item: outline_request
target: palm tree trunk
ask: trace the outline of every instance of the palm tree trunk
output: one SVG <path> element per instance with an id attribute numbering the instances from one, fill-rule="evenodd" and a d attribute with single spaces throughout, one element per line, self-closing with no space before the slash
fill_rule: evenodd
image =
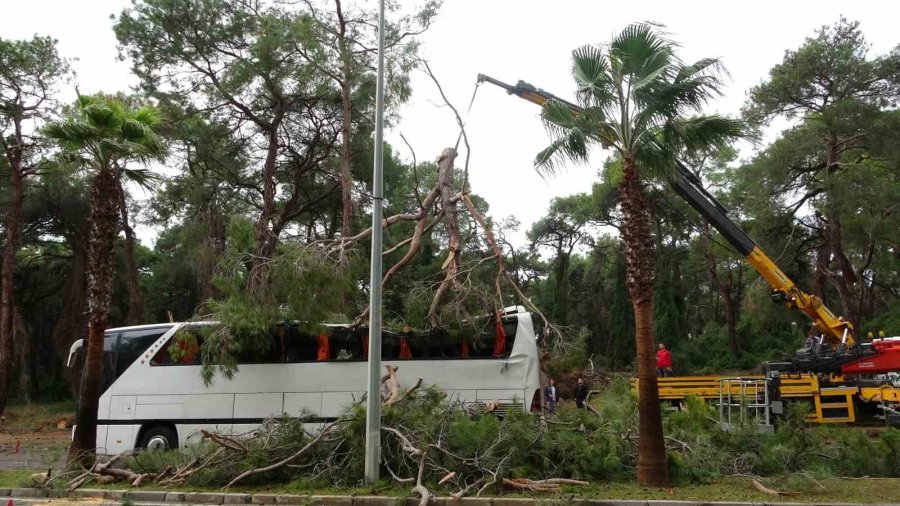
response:
<path id="1" fill-rule="evenodd" d="M 653 245 L 649 224 L 648 209 L 634 158 L 628 154 L 624 159 L 623 178 L 619 186 L 620 202 L 623 214 L 623 237 L 626 265 L 626 285 L 631 297 L 635 321 L 635 333 L 639 387 L 639 443 L 637 481 L 646 486 L 663 487 L 669 484 L 668 466 L 663 434 L 655 362 L 652 301 L 653 297 Z"/>
<path id="2" fill-rule="evenodd" d="M 4 413 L 8 398 L 14 361 L 14 321 L 15 317 L 14 296 L 14 282 L 15 256 L 19 247 L 24 196 L 24 187 L 21 173 L 17 167 L 10 167 L 10 171 L 13 189 L 12 206 L 4 221 L 4 227 L 7 235 L 2 254 L 2 270 L 0 270 L 0 319 L 0 414 Z"/>
<path id="3" fill-rule="evenodd" d="M 142 296 L 140 292 L 138 268 L 135 256 L 136 240 L 133 228 L 131 226 L 128 217 L 128 211 L 125 197 L 125 193 L 121 183 L 121 179 L 117 179 L 118 183 L 119 199 L 119 205 L 122 223 L 122 228 L 125 234 L 125 248 L 129 297 L 128 311 L 126 321 L 128 325 L 138 325 L 142 323 L 144 318 L 144 306 Z"/>
<path id="4" fill-rule="evenodd" d="M 108 324 L 108 312 L 111 296 L 113 265 L 113 248 L 118 229 L 119 208 L 118 181 L 114 172 L 107 167 L 102 169 L 94 176 L 90 190 L 91 210 L 89 219 L 87 276 L 88 292 L 88 323 L 85 362 L 76 417 L 76 428 L 68 457 L 70 462 L 78 462 L 90 466 L 96 447 L 96 429 L 99 401 L 102 389 L 104 334 Z"/>

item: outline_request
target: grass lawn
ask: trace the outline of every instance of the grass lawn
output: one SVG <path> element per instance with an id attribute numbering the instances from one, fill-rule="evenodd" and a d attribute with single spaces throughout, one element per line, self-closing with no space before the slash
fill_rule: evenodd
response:
<path id="1" fill-rule="evenodd" d="M 646 489 L 631 483 L 618 482 L 593 484 L 581 490 L 569 490 L 574 494 L 587 498 L 685 500 L 722 501 L 827 503 L 844 502 L 872 503 L 900 502 L 900 479 L 835 479 L 819 482 L 821 486 L 805 479 L 805 484 L 794 477 L 787 483 L 781 483 L 777 480 L 763 480 L 766 486 L 782 491 L 798 492 L 795 496 L 773 496 L 760 492 L 753 487 L 749 478 L 727 478 L 715 483 L 679 486 L 669 489 Z"/>
<path id="2" fill-rule="evenodd" d="M 33 473 L 42 472 L 46 472 L 46 468 L 42 471 L 36 470 L 10 470 L 0 471 L 0 488 L 16 488 L 25 487 L 31 481 L 30 477 Z"/>
<path id="3" fill-rule="evenodd" d="M 753 488 L 750 478 L 727 478 L 714 483 L 686 485 L 665 489 L 648 489 L 629 482 L 604 482 L 592 484 L 587 487 L 567 487 L 562 494 L 533 494 L 507 493 L 503 495 L 532 497 L 555 501 L 569 502 L 574 499 L 635 499 L 719 501 L 773 502 L 832 503 L 873 503 L 900 502 L 900 479 L 836 479 L 814 482 L 809 479 L 795 476 L 787 479 L 765 479 L 765 485 L 778 490 L 796 492 L 796 495 L 784 496 L 767 495 Z M 335 488 L 311 488 L 299 482 L 259 487 L 237 487 L 230 492 L 261 493 L 277 493 L 311 495 L 377 495 L 395 497 L 402 497 L 408 494 L 409 488 L 386 482 L 370 487 Z M 12 488 L 26 486 L 30 476 L 34 471 L 0 471 L 0 488 Z M 187 488 L 181 487 L 171 490 L 200 491 L 219 490 L 215 488 Z M 118 489 L 129 488 L 122 483 L 103 487 Z M 163 488 L 148 484 L 145 489 L 150 490 Z M 88 488 L 96 488 L 97 484 L 90 484 Z"/>
<path id="4" fill-rule="evenodd" d="M 12 404 L 7 407 L 4 415 L 5 419 L 0 429 L 5 430 L 55 428 L 61 419 L 66 419 L 70 424 L 74 416 L 75 407 L 72 401 L 51 403 L 32 403 Z"/>

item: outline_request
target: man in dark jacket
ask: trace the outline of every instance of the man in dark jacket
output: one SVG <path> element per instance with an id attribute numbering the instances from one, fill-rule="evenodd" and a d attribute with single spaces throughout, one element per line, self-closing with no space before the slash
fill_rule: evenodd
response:
<path id="1" fill-rule="evenodd" d="M 585 403 L 588 393 L 588 389 L 584 382 L 583 378 L 579 377 L 575 389 L 575 397 L 576 407 L 580 409 L 585 409 Z"/>

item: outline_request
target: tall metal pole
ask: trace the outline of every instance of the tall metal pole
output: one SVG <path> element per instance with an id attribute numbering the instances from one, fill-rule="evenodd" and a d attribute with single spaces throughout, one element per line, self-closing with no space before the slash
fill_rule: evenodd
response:
<path id="1" fill-rule="evenodd" d="M 378 45 L 374 162 L 373 188 L 372 233 L 370 283 L 367 409 L 366 426 L 365 469 L 365 482 L 372 483 L 379 481 L 379 461 L 381 442 L 381 408 L 380 381 L 381 373 L 382 287 L 382 225 L 383 173 L 383 119 L 384 97 L 384 0 L 379 0 Z"/>

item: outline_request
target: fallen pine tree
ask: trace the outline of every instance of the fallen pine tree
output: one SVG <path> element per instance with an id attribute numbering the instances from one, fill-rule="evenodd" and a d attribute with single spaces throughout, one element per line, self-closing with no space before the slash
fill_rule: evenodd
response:
<path id="1" fill-rule="evenodd" d="M 522 460 L 545 445 L 547 431 L 556 431 L 540 418 L 521 412 L 510 413 L 501 421 L 492 411 L 492 403 L 477 405 L 447 399 L 444 393 L 434 388 L 421 388 L 421 379 L 406 389 L 401 386 L 397 367 L 387 367 L 382 379 L 383 423 L 382 465 L 395 482 L 412 485 L 411 492 L 426 505 L 435 486 L 457 498 L 502 488 L 551 492 L 560 491 L 560 485 L 579 486 L 587 482 L 560 478 L 545 473 L 566 473 L 567 469 L 548 467 L 538 475 L 523 478 Z M 239 486 L 277 483 L 300 479 L 326 486 L 348 486 L 357 484 L 362 475 L 365 417 L 362 398 L 339 419 L 310 431 L 312 419 L 302 417 L 267 420 L 257 431 L 239 436 L 201 431 L 202 440 L 196 445 L 168 452 L 148 452 L 118 455 L 105 462 L 98 462 L 90 468 L 59 474 L 54 479 L 66 479 L 69 491 L 91 483 L 124 482 L 136 487 L 150 483 L 166 486 L 219 486 L 227 490 Z"/>
<path id="2" fill-rule="evenodd" d="M 434 387 L 421 387 L 418 381 L 401 384 L 402 369 L 385 371 L 383 385 L 382 474 L 424 501 L 433 494 L 458 498 L 503 492 L 556 493 L 589 482 L 632 480 L 637 459 L 636 408 L 627 380 L 619 378 L 593 396 L 595 412 L 561 408 L 555 417 L 547 419 L 520 411 L 506 411 L 502 418 L 490 411 L 495 403 L 469 404 L 450 399 Z M 308 418 L 271 419 L 254 432 L 237 436 L 202 432 L 200 444 L 167 452 L 120 455 L 91 467 L 54 474 L 48 480 L 74 489 L 91 483 L 124 483 L 134 486 L 218 487 L 230 490 L 292 482 L 309 489 L 347 489 L 361 485 L 364 464 L 365 412 L 360 398 L 340 419 L 311 431 Z M 668 413 L 665 419 L 670 468 L 677 483 L 709 483 L 731 476 L 750 477 L 745 485 L 760 494 L 792 494 L 833 477 L 900 476 L 900 430 L 887 430 L 875 442 L 860 429 L 811 427 L 805 423 L 802 409 L 791 414 L 788 425 L 774 434 L 757 434 L 752 424 L 730 433 L 718 430 L 711 408 L 695 398 L 687 411 Z"/>

